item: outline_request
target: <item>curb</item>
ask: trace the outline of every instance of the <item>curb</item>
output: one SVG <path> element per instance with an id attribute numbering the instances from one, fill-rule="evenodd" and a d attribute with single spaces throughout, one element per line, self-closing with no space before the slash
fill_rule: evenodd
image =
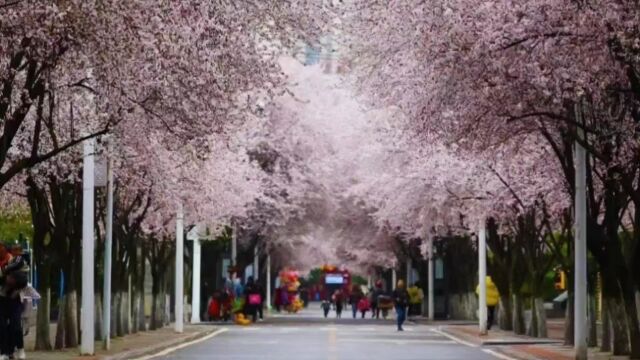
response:
<path id="1" fill-rule="evenodd" d="M 484 339 L 481 337 L 474 336 L 464 333 L 449 330 L 450 325 L 445 326 L 439 327 L 439 330 L 447 334 L 467 341 L 481 347 L 485 346 L 489 347 L 494 346 L 525 345 L 562 345 L 563 341 L 544 338 L 539 339 L 533 338 L 523 338 L 501 339 Z"/>
<path id="2" fill-rule="evenodd" d="M 472 321 L 456 321 L 450 322 L 447 320 L 432 320 L 425 318 L 408 318 L 407 321 L 419 324 L 431 325 L 443 327 L 451 327 L 462 326 L 477 325 L 477 320 L 476 322 Z"/>
<path id="3" fill-rule="evenodd" d="M 174 347 L 180 344 L 195 341 L 205 337 L 220 329 L 214 328 L 202 331 L 201 331 L 188 336 L 145 347 L 138 349 L 134 349 L 122 352 L 114 355 L 102 357 L 103 360 L 122 360 L 133 359 L 153 355 Z"/>
<path id="4" fill-rule="evenodd" d="M 481 342 L 481 346 L 498 346 L 519 345 L 561 345 L 564 343 L 561 341 L 547 339 L 533 340 L 522 339 L 524 340 L 489 340 Z"/>

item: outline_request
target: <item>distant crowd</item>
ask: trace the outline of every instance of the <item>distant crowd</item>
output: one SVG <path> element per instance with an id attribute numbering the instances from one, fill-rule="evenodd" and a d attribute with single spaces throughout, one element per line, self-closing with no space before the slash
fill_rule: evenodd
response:
<path id="1" fill-rule="evenodd" d="M 414 315 L 420 315 L 424 298 L 423 290 L 419 287 L 417 283 L 407 289 L 403 280 L 398 281 L 394 290 L 389 292 L 384 290 L 382 281 L 378 280 L 372 288 L 364 289 L 358 285 L 352 285 L 349 292 L 339 288 L 334 290 L 330 297 L 322 299 L 321 307 L 325 318 L 329 316 L 330 311 L 334 309 L 337 318 L 341 318 L 343 309 L 347 305 L 351 306 L 352 317 L 356 319 L 359 313 L 363 320 L 366 316 L 367 312 L 371 310 L 371 318 L 379 319 L 380 317 L 387 318 L 389 311 L 395 307 L 398 331 L 403 331 L 402 326 L 407 316 Z"/>

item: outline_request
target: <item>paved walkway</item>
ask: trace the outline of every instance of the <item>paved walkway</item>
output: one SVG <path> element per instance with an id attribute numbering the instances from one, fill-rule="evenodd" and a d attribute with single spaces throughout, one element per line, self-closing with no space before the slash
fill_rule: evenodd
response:
<path id="1" fill-rule="evenodd" d="M 167 327 L 153 331 L 140 332 L 135 334 L 128 335 L 124 337 L 112 339 L 111 343 L 111 347 L 109 351 L 102 350 L 102 342 L 96 342 L 95 348 L 97 352 L 95 357 L 80 357 L 78 349 L 69 349 L 45 352 L 34 352 L 28 350 L 33 349 L 34 337 L 27 337 L 25 345 L 28 351 L 27 352 L 28 359 L 49 360 L 91 359 L 120 360 L 139 358 L 149 354 L 154 354 L 166 349 L 198 339 L 213 333 L 216 329 L 212 326 L 186 325 L 183 334 L 177 334 L 173 331 L 173 327 Z M 54 330 L 51 334 L 55 334 Z"/>
<path id="2" fill-rule="evenodd" d="M 482 348 L 495 354 L 506 356 L 506 358 L 521 360 L 574 360 L 574 352 L 572 347 L 568 346 L 564 346 L 560 340 L 548 338 L 544 339 L 540 339 L 516 335 L 514 333 L 498 330 L 491 330 L 487 335 L 481 336 L 478 329 L 477 325 L 463 325 L 461 326 L 441 326 L 439 330 L 450 336 L 457 341 L 468 344 L 469 346 Z M 590 349 L 589 355 L 589 359 L 598 360 L 607 360 L 611 359 L 620 360 L 628 359 L 628 357 L 614 357 L 606 353 L 601 353 L 594 349 Z"/>

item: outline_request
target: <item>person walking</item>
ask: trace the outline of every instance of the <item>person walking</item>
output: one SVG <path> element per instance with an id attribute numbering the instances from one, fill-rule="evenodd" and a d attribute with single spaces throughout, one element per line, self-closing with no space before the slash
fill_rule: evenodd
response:
<path id="1" fill-rule="evenodd" d="M 255 282 L 253 277 L 251 276 L 247 279 L 247 283 L 244 291 L 246 295 L 245 306 L 245 311 L 246 315 L 251 315 L 254 324 L 257 320 L 258 308 L 262 302 L 262 295 L 260 290 Z"/>
<path id="2" fill-rule="evenodd" d="M 363 296 L 362 292 L 358 285 L 353 284 L 351 292 L 349 296 L 349 302 L 351 306 L 352 310 L 352 316 L 354 319 L 357 317 L 358 309 L 358 304 L 360 300 Z"/>
<path id="3" fill-rule="evenodd" d="M 24 254 L 21 245 L 14 245 L 11 250 L 12 259 L 6 267 L 10 271 L 11 276 L 15 278 L 16 288 L 11 296 L 9 300 L 9 332 L 13 341 L 11 345 L 14 352 L 14 358 L 19 360 L 26 359 L 24 347 L 24 335 L 22 323 L 22 316 L 24 309 L 21 296 L 19 292 L 28 285 L 29 273 L 29 254 Z"/>
<path id="4" fill-rule="evenodd" d="M 322 301 L 321 306 L 325 318 L 327 318 L 330 310 L 331 308 L 331 303 L 327 300 L 326 299 Z"/>
<path id="5" fill-rule="evenodd" d="M 332 297 L 332 299 L 335 305 L 336 315 L 337 318 L 341 318 L 341 315 L 343 307 L 343 301 L 344 301 L 342 292 L 340 289 L 336 289 Z"/>
<path id="6" fill-rule="evenodd" d="M 357 306 L 359 311 L 361 312 L 361 318 L 364 319 L 365 317 L 366 312 L 370 309 L 370 304 L 368 299 L 367 296 L 363 296 L 359 301 Z"/>
<path id="7" fill-rule="evenodd" d="M 264 288 L 261 283 L 257 282 L 256 283 L 255 285 L 258 292 L 259 292 L 261 301 L 257 308 L 257 310 L 259 317 L 258 321 L 262 321 L 264 320 L 263 315 L 264 304 L 266 297 L 266 293 Z"/>
<path id="8" fill-rule="evenodd" d="M 494 322 L 495 318 L 495 310 L 499 302 L 500 295 L 498 290 L 495 284 L 492 280 L 490 276 L 486 276 L 486 300 L 488 313 L 487 320 L 487 330 L 490 330 Z M 479 284 L 476 288 L 476 294 L 479 296 L 480 291 Z"/>
<path id="9" fill-rule="evenodd" d="M 412 286 L 407 289 L 409 296 L 409 303 L 410 303 L 408 316 L 416 315 L 420 315 L 421 311 L 421 305 L 424 298 L 424 294 L 422 290 L 419 286 L 419 282 L 415 282 Z"/>
<path id="10" fill-rule="evenodd" d="M 11 254 L 8 252 L 6 246 L 0 244 L 0 360 L 4 360 L 12 358 L 21 359 L 25 359 L 24 345 L 22 327 L 22 305 L 19 292 L 28 285 L 28 258 L 22 255 L 21 248 L 15 246 Z"/>
<path id="11" fill-rule="evenodd" d="M 279 313 L 281 310 L 281 303 L 282 305 L 281 298 L 282 296 L 281 291 L 282 291 L 278 286 L 275 290 L 274 303 L 275 310 Z"/>
<path id="12" fill-rule="evenodd" d="M 371 304 L 372 318 L 374 318 L 379 319 L 380 309 L 378 305 L 379 296 L 383 294 L 383 289 L 382 291 L 383 284 L 381 280 L 377 280 L 375 283 L 375 287 L 370 291 L 371 295 L 370 304 Z"/>
<path id="13" fill-rule="evenodd" d="M 8 295 L 8 280 L 6 275 L 3 271 L 11 261 L 12 257 L 10 253 L 4 244 L 0 242 L 0 360 L 8 360 L 13 353 L 9 349 L 12 343 L 9 329 L 10 307 L 10 299 Z"/>
<path id="14" fill-rule="evenodd" d="M 407 308 L 409 301 L 409 295 L 407 291 L 403 280 L 398 280 L 396 287 L 392 295 L 395 306 L 396 313 L 397 317 L 397 331 L 403 331 L 403 324 L 406 319 L 406 314 Z"/>

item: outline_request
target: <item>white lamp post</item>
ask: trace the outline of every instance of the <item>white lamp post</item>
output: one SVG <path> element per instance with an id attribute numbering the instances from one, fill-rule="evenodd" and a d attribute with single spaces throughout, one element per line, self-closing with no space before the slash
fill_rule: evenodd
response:
<path id="1" fill-rule="evenodd" d="M 184 303 L 183 305 L 184 297 L 184 227 L 183 223 L 184 217 L 182 204 L 179 204 L 176 219 L 176 247 L 175 270 L 175 325 L 174 323 L 175 332 L 182 333 L 184 329 Z"/>
<path id="2" fill-rule="evenodd" d="M 479 261 L 479 326 L 481 335 L 485 335 L 487 332 L 487 298 L 486 294 L 487 290 L 486 285 L 486 237 L 485 222 L 483 218 L 480 228 L 479 233 L 478 251 Z"/>
<path id="3" fill-rule="evenodd" d="M 95 304 L 94 283 L 94 268 L 95 264 L 94 257 L 94 176 L 94 151 L 95 139 L 92 138 L 84 141 L 83 146 L 83 190 L 82 213 L 82 285 L 81 316 L 81 344 L 80 349 L 81 355 L 94 355 L 94 338 L 95 334 L 94 321 L 94 308 Z"/>
<path id="4" fill-rule="evenodd" d="M 187 238 L 188 240 L 193 241 L 193 256 L 192 287 L 192 306 L 191 323 L 200 323 L 200 298 L 201 276 L 201 243 L 198 232 L 198 227 L 196 226 L 188 233 Z"/>

